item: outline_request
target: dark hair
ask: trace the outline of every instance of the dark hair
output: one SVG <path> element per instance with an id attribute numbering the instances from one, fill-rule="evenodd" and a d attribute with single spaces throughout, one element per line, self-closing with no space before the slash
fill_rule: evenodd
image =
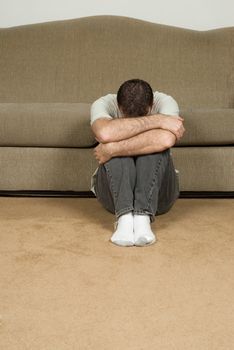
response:
<path id="1" fill-rule="evenodd" d="M 153 92 L 151 87 L 149 83 L 143 80 L 139 79 L 130 79 L 121 84 L 118 90 L 117 94 L 117 98 L 118 106 L 127 117 L 134 117 L 147 115 L 149 109 L 153 104 Z"/>

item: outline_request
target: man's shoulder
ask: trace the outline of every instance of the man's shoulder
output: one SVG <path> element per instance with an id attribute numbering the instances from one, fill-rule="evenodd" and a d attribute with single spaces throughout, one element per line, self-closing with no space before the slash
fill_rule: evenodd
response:
<path id="1" fill-rule="evenodd" d="M 109 93 L 100 97 L 93 102 L 91 106 L 90 112 L 91 116 L 91 125 L 96 119 L 104 117 L 113 118 L 117 116 L 118 114 L 116 99 L 116 94 Z"/>
<path id="2" fill-rule="evenodd" d="M 152 112 L 161 113 L 161 114 L 178 115 L 179 113 L 179 107 L 177 101 L 170 95 L 160 91 L 155 91 L 154 94 L 154 99 L 153 108 Z"/>
<path id="3" fill-rule="evenodd" d="M 115 102 L 117 98 L 117 94 L 112 93 L 108 93 L 108 94 L 101 96 L 98 100 L 100 99 L 105 101 L 108 102 L 113 102 L 113 101 Z"/>
<path id="4" fill-rule="evenodd" d="M 161 91 L 154 91 L 153 93 L 154 97 L 154 100 L 157 101 L 161 100 L 169 96 L 169 95 Z"/>

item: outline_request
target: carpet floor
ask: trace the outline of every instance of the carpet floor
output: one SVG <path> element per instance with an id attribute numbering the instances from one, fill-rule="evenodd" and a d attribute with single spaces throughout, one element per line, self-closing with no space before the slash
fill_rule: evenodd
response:
<path id="1" fill-rule="evenodd" d="M 234 199 L 195 199 L 179 198 L 169 212 L 157 217 L 151 228 L 159 240 L 154 244 L 146 247 L 120 247 L 109 241 L 114 229 L 114 215 L 103 208 L 96 198 L 0 197 L 0 349 L 7 350 L 146 350 L 152 349 L 169 350 L 234 350 L 234 275 Z"/>

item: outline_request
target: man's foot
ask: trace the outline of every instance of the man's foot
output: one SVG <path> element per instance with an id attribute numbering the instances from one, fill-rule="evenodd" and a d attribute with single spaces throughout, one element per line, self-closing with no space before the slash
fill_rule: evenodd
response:
<path id="1" fill-rule="evenodd" d="M 134 239 L 136 247 L 137 246 L 144 246 L 152 244 L 156 241 L 156 237 L 154 233 L 152 232 L 150 222 L 150 216 L 147 214 L 134 214 L 133 217 L 133 221 L 134 233 L 135 239 Z"/>
<path id="2" fill-rule="evenodd" d="M 123 246 L 133 246 L 134 244 L 133 220 L 133 215 L 132 211 L 125 214 L 121 215 L 118 219 L 116 223 L 115 228 L 117 227 L 116 231 L 115 231 L 110 239 L 111 242 L 118 245 Z"/>

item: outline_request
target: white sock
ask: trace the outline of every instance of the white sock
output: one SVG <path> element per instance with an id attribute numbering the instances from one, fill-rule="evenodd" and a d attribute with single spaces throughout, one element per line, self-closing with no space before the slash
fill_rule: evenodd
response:
<path id="1" fill-rule="evenodd" d="M 135 238 L 135 244 L 140 246 L 152 243 L 156 240 L 156 235 L 152 232 L 151 228 L 150 217 L 148 214 L 134 214 L 133 217 L 134 234 Z"/>
<path id="2" fill-rule="evenodd" d="M 116 224 L 117 228 L 110 239 L 111 241 L 112 242 L 118 245 L 125 246 L 133 246 L 134 244 L 133 220 L 133 215 L 132 211 L 125 214 L 121 215 L 118 219 Z"/>

